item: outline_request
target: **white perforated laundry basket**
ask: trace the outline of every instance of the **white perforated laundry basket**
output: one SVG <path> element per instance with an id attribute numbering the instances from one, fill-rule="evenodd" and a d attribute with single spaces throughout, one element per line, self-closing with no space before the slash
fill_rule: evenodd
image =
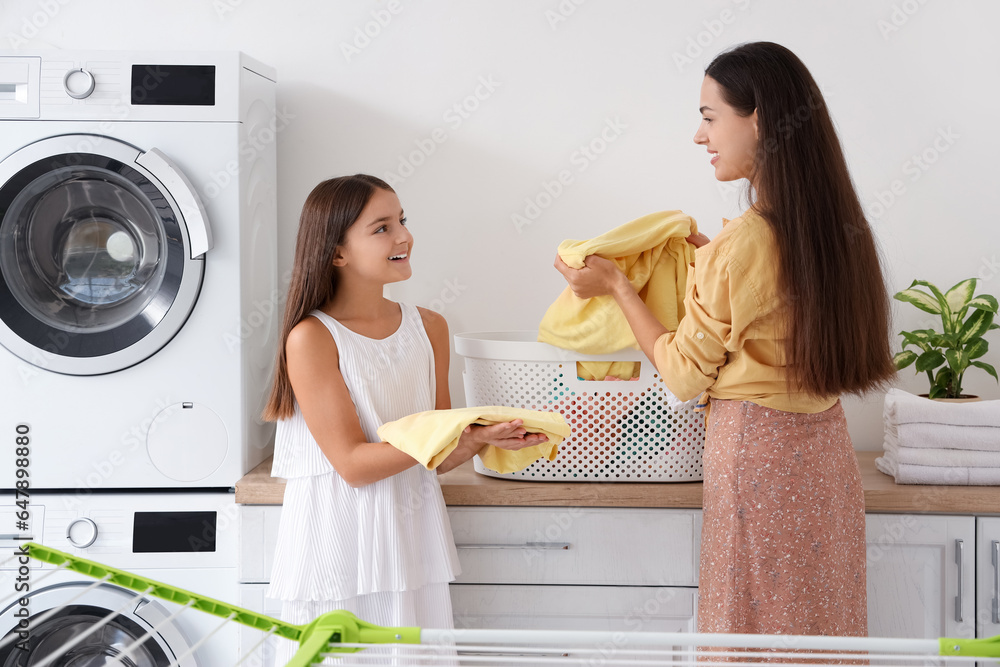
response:
<path id="1" fill-rule="evenodd" d="M 573 430 L 571 435 L 561 446 L 555 461 L 540 460 L 520 472 L 501 474 L 486 468 L 476 456 L 474 470 L 487 476 L 538 481 L 679 482 L 703 480 L 702 461 L 704 446 L 704 416 L 690 408 L 673 410 L 664 399 L 665 386 L 652 363 L 640 352 L 628 349 L 609 355 L 582 355 L 536 341 L 536 332 L 464 333 L 455 335 L 456 350 L 465 360 L 464 384 L 467 406 L 494 405 L 561 412 Z M 586 381 L 578 379 L 576 363 L 590 361 L 640 361 L 640 377 L 631 381 Z"/>

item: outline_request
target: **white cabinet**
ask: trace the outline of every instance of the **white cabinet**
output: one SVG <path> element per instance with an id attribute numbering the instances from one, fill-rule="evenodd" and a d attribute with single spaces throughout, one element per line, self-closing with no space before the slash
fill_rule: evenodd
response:
<path id="1" fill-rule="evenodd" d="M 1000 635 L 1000 517 L 978 517 L 977 521 L 976 576 L 976 621 L 977 637 L 984 638 Z"/>
<path id="2" fill-rule="evenodd" d="M 603 631 L 694 631 L 696 626 L 697 580 L 702 512 L 694 510 L 611 508 L 449 507 L 449 514 L 463 572 L 451 588 L 455 623 L 457 628 L 548 629 L 569 629 Z"/>
<path id="3" fill-rule="evenodd" d="M 975 637 L 975 605 L 976 519 L 971 516 L 948 516 L 889 514 L 867 514 L 867 579 L 869 636 L 912 638 L 960 637 Z"/>

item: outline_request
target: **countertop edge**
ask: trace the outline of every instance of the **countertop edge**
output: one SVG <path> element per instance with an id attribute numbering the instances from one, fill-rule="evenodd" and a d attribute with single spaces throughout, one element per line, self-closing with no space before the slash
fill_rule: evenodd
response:
<path id="1" fill-rule="evenodd" d="M 689 509 L 702 509 L 702 482 L 663 483 L 533 482 L 492 478 L 477 474 L 470 462 L 440 477 L 442 492 L 448 506 L 495 506 L 556 507 L 560 506 Z M 863 480 L 866 513 L 958 514 L 1000 515 L 1000 486 L 957 486 L 897 485 L 891 477 L 878 471 L 873 462 L 882 452 L 857 451 Z M 270 476 L 271 460 L 270 456 L 236 483 L 235 503 L 249 505 L 282 505 L 285 481 Z"/>

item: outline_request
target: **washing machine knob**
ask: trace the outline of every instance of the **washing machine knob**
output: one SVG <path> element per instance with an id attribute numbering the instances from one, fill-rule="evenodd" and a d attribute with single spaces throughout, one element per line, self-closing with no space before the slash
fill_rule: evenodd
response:
<path id="1" fill-rule="evenodd" d="M 67 528 L 66 537 L 72 546 L 79 548 L 86 548 L 92 545 L 96 541 L 98 534 L 98 528 L 96 524 L 92 519 L 85 517 L 73 519 Z"/>
<path id="2" fill-rule="evenodd" d="M 63 83 L 65 92 L 71 97 L 75 99 L 84 99 L 90 96 L 94 91 L 96 82 L 92 72 L 79 68 L 68 71 L 65 75 Z"/>

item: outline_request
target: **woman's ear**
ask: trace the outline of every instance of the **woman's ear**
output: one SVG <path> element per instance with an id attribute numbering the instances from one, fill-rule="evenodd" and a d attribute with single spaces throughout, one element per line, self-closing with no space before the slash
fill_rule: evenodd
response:
<path id="1" fill-rule="evenodd" d="M 755 108 L 751 115 L 755 135 L 755 139 L 759 140 L 758 123 L 757 109 Z"/>

